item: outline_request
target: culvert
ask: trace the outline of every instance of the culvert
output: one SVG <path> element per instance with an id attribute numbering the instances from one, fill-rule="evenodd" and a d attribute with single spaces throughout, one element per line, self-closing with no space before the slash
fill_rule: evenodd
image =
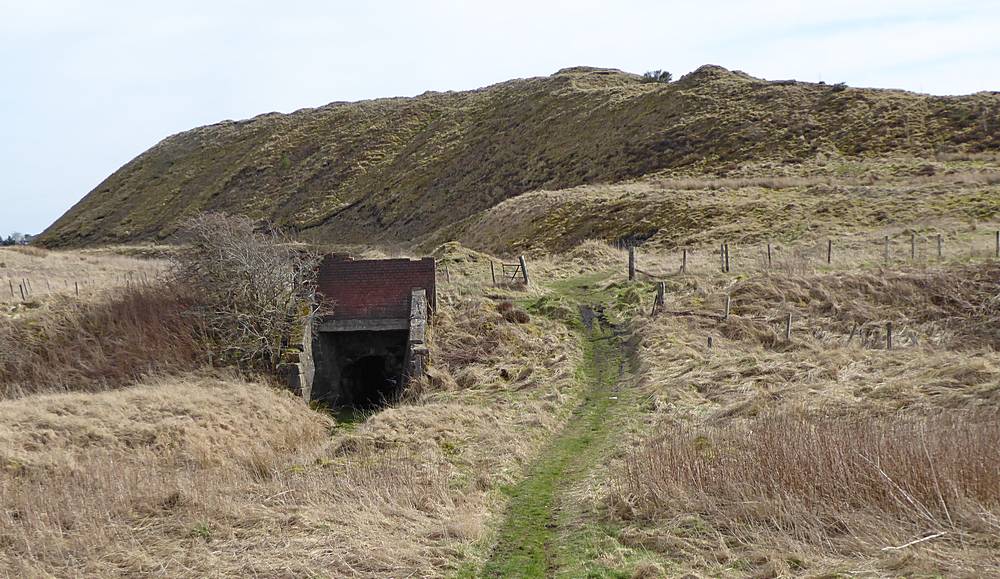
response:
<path id="1" fill-rule="evenodd" d="M 433 258 L 420 259 L 356 260 L 327 256 L 321 263 L 318 273 L 318 294 L 324 308 L 332 311 L 315 320 L 304 336 L 302 351 L 297 364 L 290 364 L 286 372 L 289 377 L 289 385 L 307 400 L 321 402 L 333 408 L 371 409 L 397 400 L 404 390 L 407 381 L 423 373 L 426 354 L 425 331 L 435 304 L 435 264 Z"/>
<path id="2" fill-rule="evenodd" d="M 314 346 L 315 371 L 311 396 L 312 400 L 320 401 L 332 407 L 348 406 L 361 409 L 370 409 L 396 400 L 401 392 L 406 375 L 405 368 L 408 334 L 407 330 L 387 330 L 383 331 L 319 331 L 313 340 Z"/>

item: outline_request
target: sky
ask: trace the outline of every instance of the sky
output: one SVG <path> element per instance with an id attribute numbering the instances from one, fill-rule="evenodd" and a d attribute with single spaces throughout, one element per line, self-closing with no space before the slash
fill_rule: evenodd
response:
<path id="1" fill-rule="evenodd" d="M 962 94 L 1000 88 L 1000 2 L 989 0 L 697 1 L 584 0 L 424 1 L 222 1 L 0 0 L 0 232 L 39 233 L 115 170 L 168 135 L 205 124 L 344 101 L 476 88 L 514 78 L 548 75 L 564 67 L 583 65 L 617 68 L 636 73 L 657 69 L 672 71 L 675 79 L 703 64 L 715 64 L 761 77 L 904 89 L 935 94 Z"/>

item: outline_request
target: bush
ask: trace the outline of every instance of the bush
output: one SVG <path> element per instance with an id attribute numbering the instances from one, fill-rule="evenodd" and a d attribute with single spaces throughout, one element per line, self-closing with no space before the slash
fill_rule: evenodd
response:
<path id="1" fill-rule="evenodd" d="M 198 320 L 210 349 L 219 353 L 222 362 L 267 371 L 274 371 L 280 362 L 282 351 L 291 337 L 299 334 L 307 320 L 315 313 L 315 274 L 319 256 L 296 245 L 278 231 L 257 231 L 249 218 L 215 213 L 199 216 L 186 223 L 181 236 L 187 247 L 173 258 L 172 282 L 198 299 L 190 311 Z"/>
<path id="2" fill-rule="evenodd" d="M 643 74 L 643 82 L 668 83 L 672 81 L 672 75 L 669 71 L 656 70 L 652 71 L 648 71 Z"/>

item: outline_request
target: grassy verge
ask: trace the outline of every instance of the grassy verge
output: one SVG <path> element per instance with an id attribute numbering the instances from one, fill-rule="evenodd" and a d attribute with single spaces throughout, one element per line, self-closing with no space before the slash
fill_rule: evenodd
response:
<path id="1" fill-rule="evenodd" d="M 507 520 L 500 532 L 498 544 L 484 570 L 484 576 L 506 577 L 510 576 L 543 577 L 581 557 L 557 532 L 566 517 L 562 492 L 586 475 L 611 432 L 612 407 L 620 401 L 615 393 L 622 356 L 619 341 L 609 326 L 595 319 L 584 336 L 585 361 L 580 370 L 580 380 L 586 384 L 587 391 L 565 429 L 556 436 L 521 483 L 508 489 L 510 504 Z"/>
<path id="2" fill-rule="evenodd" d="M 498 533 L 497 543 L 480 575 L 488 577 L 520 577 L 579 576 L 602 577 L 621 576 L 603 555 L 609 551 L 632 551 L 622 548 L 592 512 L 590 488 L 592 480 L 618 442 L 617 434 L 636 407 L 628 388 L 624 387 L 627 380 L 625 346 L 613 323 L 604 316 L 604 307 L 616 299 L 615 288 L 604 288 L 607 273 L 596 273 L 557 282 L 550 293 L 528 305 L 529 310 L 559 319 L 576 330 L 583 344 L 584 358 L 576 375 L 583 393 L 567 424 L 546 446 L 521 482 L 505 489 L 510 499 L 506 518 Z M 570 306 L 579 308 L 579 314 L 569 315 Z"/>

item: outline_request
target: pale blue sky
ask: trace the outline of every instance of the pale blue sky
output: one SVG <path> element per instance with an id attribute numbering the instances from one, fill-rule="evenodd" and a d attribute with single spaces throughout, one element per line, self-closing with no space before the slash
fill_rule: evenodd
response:
<path id="1" fill-rule="evenodd" d="M 687 1 L 507 0 L 502 2 L 416 1 L 201 1 L 0 0 L 0 234 L 14 230 L 38 233 L 121 165 L 168 135 L 201 125 L 274 111 L 286 112 L 334 101 L 417 94 L 427 90 L 466 90 L 513 78 L 550 74 L 560 68 L 579 65 L 612 67 L 634 72 L 666 68 L 677 77 L 709 62 L 770 79 L 819 80 L 947 94 L 1000 89 L 1000 1 L 853 0 L 816 2 Z"/>

